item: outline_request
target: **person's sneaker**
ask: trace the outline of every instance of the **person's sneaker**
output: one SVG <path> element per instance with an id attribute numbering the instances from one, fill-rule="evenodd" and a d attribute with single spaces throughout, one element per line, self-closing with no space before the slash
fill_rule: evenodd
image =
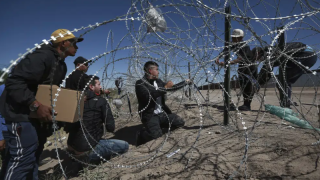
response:
<path id="1" fill-rule="evenodd" d="M 245 111 L 251 111 L 251 107 L 244 105 L 241 106 L 240 107 L 239 105 L 238 110 Z"/>
<path id="2" fill-rule="evenodd" d="M 236 109 L 236 105 L 232 103 L 230 103 L 230 109 L 228 110 L 233 111 L 237 110 Z"/>
<path id="3" fill-rule="evenodd" d="M 288 102 L 291 104 L 289 105 L 298 106 L 299 106 L 297 102 L 290 102 L 292 101 Z"/>

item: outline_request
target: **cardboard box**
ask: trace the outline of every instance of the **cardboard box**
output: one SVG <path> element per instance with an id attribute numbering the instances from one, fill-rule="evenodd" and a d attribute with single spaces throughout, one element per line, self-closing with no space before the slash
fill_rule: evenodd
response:
<path id="1" fill-rule="evenodd" d="M 55 104 L 56 105 L 55 110 L 58 114 L 55 119 L 58 121 L 73 123 L 79 121 L 78 103 L 81 93 L 81 91 L 77 91 L 68 89 L 61 88 L 59 95 Z M 39 84 L 38 89 L 36 96 L 36 100 L 43 104 L 44 105 L 51 107 L 51 89 L 50 91 L 51 86 L 49 85 L 40 85 Z M 80 112 L 82 118 L 83 113 L 84 103 L 84 99 L 82 96 L 80 103 Z M 53 85 L 52 88 L 53 99 L 55 98 L 55 94 L 59 91 L 56 90 L 60 87 Z M 33 118 L 37 118 L 37 117 L 36 113 L 30 113 L 29 117 Z M 78 94 L 78 99 L 77 96 L 77 92 Z"/>

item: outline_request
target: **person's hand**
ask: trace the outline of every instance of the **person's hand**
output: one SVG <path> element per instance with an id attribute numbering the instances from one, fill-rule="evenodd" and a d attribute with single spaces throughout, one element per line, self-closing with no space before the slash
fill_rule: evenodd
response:
<path id="1" fill-rule="evenodd" d="M 189 79 L 188 80 L 187 78 L 186 83 L 189 85 L 193 83 L 193 80 Z"/>
<path id="2" fill-rule="evenodd" d="M 219 59 L 220 58 L 216 58 L 215 63 L 219 65 L 220 64 Z"/>
<path id="3" fill-rule="evenodd" d="M 39 106 L 36 112 L 37 114 L 38 119 L 41 121 L 47 122 L 48 121 L 52 121 L 52 108 L 48 106 L 44 105 L 40 103 L 39 102 Z M 55 116 L 59 113 L 55 112 L 54 113 Z"/>
<path id="4" fill-rule="evenodd" d="M 219 64 L 220 66 L 224 66 L 224 62 L 220 62 Z"/>
<path id="5" fill-rule="evenodd" d="M 0 150 L 1 152 L 4 148 L 5 150 L 5 140 L 1 140 L 0 143 Z M 1 131 L 0 133 L 2 133 Z"/>
<path id="6" fill-rule="evenodd" d="M 165 85 L 165 88 L 172 88 L 173 87 L 173 83 L 174 82 L 170 81 L 166 83 L 168 84 Z"/>
<path id="7" fill-rule="evenodd" d="M 105 95 L 106 94 L 110 94 L 111 92 L 108 90 L 104 90 Z"/>

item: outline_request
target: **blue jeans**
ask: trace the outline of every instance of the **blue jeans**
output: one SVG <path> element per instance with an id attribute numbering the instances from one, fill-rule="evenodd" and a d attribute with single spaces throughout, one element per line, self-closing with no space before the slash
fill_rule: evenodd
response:
<path id="1" fill-rule="evenodd" d="M 6 168 L 1 169 L 1 174 L 4 174 L 5 180 L 38 180 L 38 172 L 39 158 L 43 150 L 46 139 L 46 129 L 40 126 L 40 123 L 34 122 L 6 122 L 6 124 L 8 131 L 3 132 L 4 138 L 6 141 L 6 156 L 4 161 L 4 165 Z"/>
<path id="2" fill-rule="evenodd" d="M 118 154 L 122 154 L 128 151 L 129 147 L 129 144 L 125 141 L 113 139 L 103 139 L 99 141 L 99 142 L 94 148 L 95 152 L 91 151 L 87 156 L 89 162 L 92 163 L 99 163 L 101 160 L 96 153 L 97 153 L 105 159 L 108 160 L 117 155 Z"/>

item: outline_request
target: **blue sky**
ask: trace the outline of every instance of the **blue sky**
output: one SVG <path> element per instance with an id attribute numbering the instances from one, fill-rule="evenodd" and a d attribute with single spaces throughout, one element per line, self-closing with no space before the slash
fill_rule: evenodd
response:
<path id="1" fill-rule="evenodd" d="M 13 1 L 0 1 L 0 22 L 2 27 L 0 30 L 0 45 L 1 49 L 0 58 L 0 66 L 7 66 L 11 60 L 18 58 L 18 53 L 25 53 L 27 48 L 33 48 L 35 43 L 40 43 L 44 39 L 49 39 L 54 30 L 62 28 L 71 30 L 99 22 L 111 19 L 124 14 L 128 11 L 128 7 L 130 7 L 130 1 L 113 1 L 97 0 L 93 1 L 81 0 L 71 1 L 59 0 L 53 1 L 31 0 L 17 0 Z M 124 23 L 124 21 L 112 23 L 112 28 L 107 25 L 98 29 L 84 37 L 85 39 L 83 42 L 78 44 L 79 49 L 75 57 L 68 57 L 66 61 L 68 68 L 68 72 L 74 69 L 73 61 L 78 56 L 82 56 L 86 58 L 91 58 L 106 51 L 106 43 L 109 30 L 115 31 L 115 42 L 119 41 L 120 37 L 127 33 Z M 88 73 L 91 74 L 95 72 L 102 65 L 97 62 L 90 68 Z M 82 31 L 74 34 L 77 36 L 85 31 Z M 122 66 L 117 67 L 117 69 L 121 70 Z"/>
<path id="2" fill-rule="evenodd" d="M 0 67 L 5 67 L 9 65 L 10 60 L 18 59 L 18 53 L 25 53 L 27 48 L 33 48 L 35 43 L 40 43 L 44 39 L 49 39 L 53 31 L 60 28 L 63 28 L 71 30 L 99 22 L 112 19 L 127 13 L 131 5 L 131 0 L 96 0 L 92 1 L 82 0 L 57 0 L 53 1 L 35 0 L 16 0 L 12 1 L 0 1 L 0 21 L 1 25 L 0 34 L 0 46 L 1 50 L 0 57 Z M 73 60 L 78 56 L 82 56 L 86 58 L 91 58 L 106 51 L 106 43 L 108 34 L 110 30 L 114 33 L 113 40 L 115 46 L 119 43 L 120 39 L 128 33 L 125 25 L 125 21 L 118 21 L 100 27 L 84 36 L 85 40 L 78 44 L 79 49 L 76 57 L 68 57 L 66 61 L 69 73 L 74 69 Z M 291 30 L 287 35 L 287 41 L 291 41 L 296 38 L 303 42 L 319 47 L 319 34 L 312 35 L 315 31 L 303 30 Z M 292 0 L 282 0 L 280 6 L 281 16 L 299 14 L 303 11 L 298 7 L 292 8 L 295 6 Z M 259 5 L 254 9 L 254 13 L 259 17 L 272 17 L 279 16 L 271 5 L 266 4 Z M 166 19 L 169 28 L 177 26 L 183 29 L 187 29 L 187 22 L 173 13 L 169 13 Z M 224 39 L 223 29 L 225 28 L 221 14 L 217 21 L 212 23 L 219 29 L 217 34 L 220 38 Z M 128 60 L 117 62 L 113 67 L 116 72 L 126 72 L 128 67 Z M 93 74 L 104 65 L 105 58 L 103 58 L 89 68 L 88 74 Z M 258 35 L 266 34 L 268 30 L 264 29 L 260 23 L 252 22 L 251 25 Z M 281 20 L 264 22 L 273 30 L 277 26 L 281 24 Z M 248 10 L 246 14 L 253 18 L 254 14 L 244 5 L 240 1 L 239 5 L 242 11 Z M 130 56 L 130 51 L 119 51 L 115 56 L 119 58 Z M 319 28 L 312 20 L 319 22 L 316 18 L 309 18 L 304 21 L 313 25 L 314 27 Z M 232 28 L 244 28 L 238 22 L 232 21 Z M 195 26 L 203 24 L 200 18 L 192 20 Z M 176 11 L 173 7 L 162 8 L 162 12 Z M 269 44 L 273 37 L 269 36 L 263 38 Z M 188 12 L 193 15 L 198 15 L 198 12 L 194 9 Z M 241 14 L 234 6 L 231 11 L 236 14 Z M 186 65 L 186 62 L 175 60 L 178 65 Z M 246 30 L 246 39 L 251 38 L 251 33 Z M 130 41 L 126 40 L 121 46 L 130 45 Z M 212 58 L 217 55 L 220 51 L 216 51 L 211 54 Z M 216 46 L 222 46 L 223 42 L 217 41 Z M 286 24 L 293 19 L 282 21 Z M 180 72 L 186 72 L 186 68 L 182 68 Z M 258 41 L 249 44 L 253 47 Z M 77 36 L 84 32 L 73 33 Z M 166 1 L 160 1 L 160 4 L 167 3 Z M 258 1 L 250 1 L 253 5 Z M 314 68 L 320 66 L 319 61 Z M 189 46 L 193 43 L 185 42 Z M 159 1 L 150 1 L 159 4 Z M 169 70 L 174 73 L 174 68 Z M 213 8 L 218 4 L 212 4 Z M 165 37 L 171 37 L 167 33 Z M 201 40 L 199 44 L 205 44 Z M 107 51 L 110 51 L 110 43 Z M 224 5 L 217 7 L 221 9 Z M 108 61 L 111 56 L 106 57 Z M 137 25 L 142 22 L 136 22 Z M 294 26 L 298 27 L 299 23 Z M 172 22 L 169 18 L 168 17 L 172 18 Z M 307 26 L 303 23 L 302 26 Z M 214 38 L 211 38 L 212 43 Z M 303 37 L 305 39 L 298 39 Z"/>

